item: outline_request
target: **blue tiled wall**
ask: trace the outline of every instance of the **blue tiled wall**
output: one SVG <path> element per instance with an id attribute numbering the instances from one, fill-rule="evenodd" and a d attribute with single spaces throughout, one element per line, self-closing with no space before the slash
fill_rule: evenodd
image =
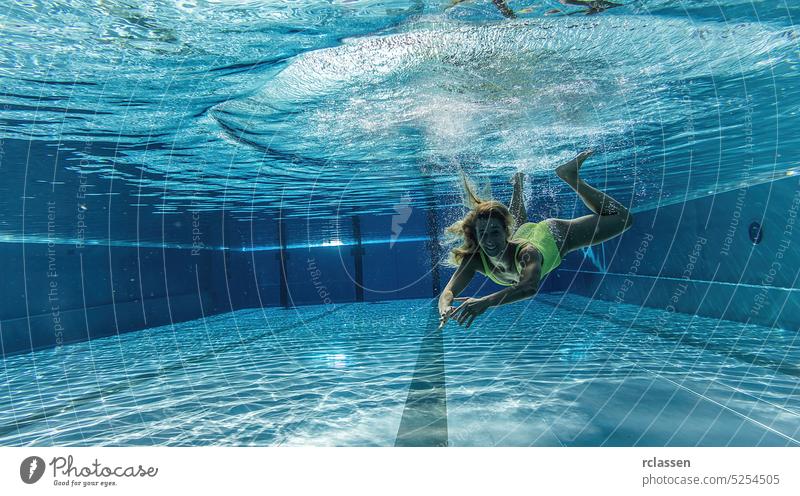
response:
<path id="1" fill-rule="evenodd" d="M 191 250 L 132 247 L 85 246 L 81 248 L 63 244 L 51 245 L 44 243 L 0 243 L 0 257 L 9 262 L 4 273 L 5 283 L 0 288 L 3 303 L 0 307 L 0 341 L 4 355 L 29 351 L 139 329 L 188 320 L 219 311 L 210 292 L 211 281 L 207 269 L 212 252 L 203 250 L 193 254 Z"/>
<path id="2" fill-rule="evenodd" d="M 588 296 L 675 311 L 792 329 L 800 329 L 800 294 L 798 282 L 800 262 L 800 228 L 795 224 L 800 203 L 800 183 L 797 176 L 789 176 L 778 180 L 638 213 L 633 227 L 622 236 L 604 244 L 603 251 L 592 247 L 598 257 L 604 260 L 607 272 L 600 270 L 586 259 L 571 254 L 573 265 L 562 270 L 573 274 L 567 290 Z M 762 239 L 757 245 L 751 241 L 749 227 L 753 222 L 762 226 Z"/>
<path id="3" fill-rule="evenodd" d="M 800 182 L 794 175 L 768 183 L 637 213 L 634 226 L 619 237 L 589 250 L 572 252 L 541 286 L 541 291 L 570 291 L 591 297 L 676 311 L 793 329 L 800 328 L 800 304 L 798 278 L 800 235 L 795 235 L 795 223 L 800 205 Z M 281 305 L 279 249 L 261 249 L 248 242 L 253 231 L 263 236 L 266 230 L 228 219 L 224 224 L 226 250 L 163 249 L 146 247 L 31 243 L 0 242 L 0 256 L 4 261 L 0 326 L 4 354 L 16 353 L 249 307 Z M 363 294 L 365 302 L 402 298 L 434 298 L 434 275 L 428 243 L 423 239 L 425 216 L 416 213 L 393 243 L 363 243 Z M 352 244 L 296 248 L 290 239 L 285 260 L 288 305 L 331 304 L 356 301 L 355 258 Z M 502 288 L 478 274 L 462 295 L 484 295 Z M 205 240 L 210 244 L 221 241 L 222 216 L 206 215 Z M 760 244 L 751 242 L 748 227 L 755 221 L 762 226 Z M 439 266 L 439 287 L 443 289 L 454 270 Z M 381 227 L 368 225 L 376 219 L 367 219 L 364 224 L 370 231 Z"/>

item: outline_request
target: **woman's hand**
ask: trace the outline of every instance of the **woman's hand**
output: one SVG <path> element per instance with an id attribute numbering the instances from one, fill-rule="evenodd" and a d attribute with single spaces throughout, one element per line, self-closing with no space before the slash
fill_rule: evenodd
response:
<path id="1" fill-rule="evenodd" d="M 457 307 L 449 306 L 444 309 L 440 308 L 440 321 L 438 329 L 443 328 L 447 321 L 452 315 L 456 308 Z"/>
<path id="2" fill-rule="evenodd" d="M 452 314 L 456 309 L 456 307 L 452 306 L 453 296 L 452 292 L 446 291 L 440 298 L 438 306 L 440 318 L 439 330 L 443 327 Z"/>
<path id="3" fill-rule="evenodd" d="M 450 318 L 455 318 L 460 325 L 466 321 L 466 328 L 469 328 L 475 318 L 485 312 L 490 305 L 488 301 L 484 298 L 459 297 L 453 299 L 455 300 L 462 301 L 461 305 L 450 315 Z"/>

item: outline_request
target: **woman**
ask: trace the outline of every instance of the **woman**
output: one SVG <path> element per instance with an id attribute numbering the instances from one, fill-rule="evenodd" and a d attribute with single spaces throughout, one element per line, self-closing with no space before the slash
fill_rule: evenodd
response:
<path id="1" fill-rule="evenodd" d="M 556 168 L 556 174 L 574 190 L 593 213 L 570 220 L 549 218 L 537 223 L 527 223 L 522 194 L 522 173 L 515 174 L 510 210 L 498 201 L 478 199 L 464 176 L 462 177 L 470 211 L 465 217 L 447 228 L 446 232 L 463 238 L 463 244 L 451 251 L 449 264 L 458 267 L 439 298 L 440 328 L 451 318 L 467 327 L 489 307 L 513 302 L 536 295 L 541 278 L 558 266 L 567 253 L 581 248 L 598 244 L 619 235 L 632 225 L 632 215 L 623 205 L 606 194 L 590 186 L 579 177 L 579 168 L 593 150 L 586 150 L 568 162 Z M 479 298 L 456 297 L 464 290 L 476 272 L 481 272 L 499 284 L 509 287 L 495 293 Z M 462 302 L 458 308 L 451 306 L 454 299 Z M 518 227 L 512 237 L 514 224 Z"/>

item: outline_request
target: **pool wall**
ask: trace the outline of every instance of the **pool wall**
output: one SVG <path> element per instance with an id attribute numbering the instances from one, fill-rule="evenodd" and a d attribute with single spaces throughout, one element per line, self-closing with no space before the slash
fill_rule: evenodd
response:
<path id="1" fill-rule="evenodd" d="M 80 142 L 2 139 L 4 155 L 0 169 L 0 258 L 2 265 L 0 292 L 0 350 L 4 356 L 134 330 L 189 320 L 225 310 L 214 301 L 213 274 L 209 269 L 220 252 L 203 248 L 220 246 L 222 216 L 218 211 L 174 210 L 132 181 L 100 173 L 96 159 L 88 161 L 82 153 L 114 160 L 129 147 L 148 145 L 128 145 L 122 142 Z M 119 165 L 119 174 L 130 178 L 123 165 Z M 138 181 L 146 180 L 149 175 L 142 171 Z"/>
<path id="2" fill-rule="evenodd" d="M 435 263 L 445 256 L 439 236 L 448 224 L 424 208 L 399 208 L 397 216 L 343 213 L 332 231 L 344 233 L 343 240 L 324 235 L 318 222 L 308 219 L 261 219 L 256 222 L 239 221 L 233 213 L 216 210 L 159 213 L 157 200 L 133 208 L 130 204 L 140 191 L 135 185 L 75 169 L 75 157 L 52 152 L 52 148 L 6 139 L 6 152 L 24 158 L 18 166 L 3 169 L 4 217 L 9 222 L 22 222 L 21 233 L 2 238 L 3 283 L 0 287 L 0 340 L 3 356 L 245 308 L 358 302 L 435 297 L 446 284 L 454 270 Z M 800 253 L 794 228 L 800 201 L 799 176 L 785 176 L 780 179 L 696 199 L 670 198 L 675 203 L 653 210 L 637 211 L 634 226 L 620 237 L 586 251 L 572 252 L 541 286 L 541 292 L 568 291 L 592 297 L 686 313 L 795 329 L 800 328 L 800 300 L 797 281 Z M 461 295 L 484 295 L 501 288 L 484 277 L 476 277 Z M 461 211 L 443 207 L 450 221 Z M 545 215 L 529 204 L 531 219 Z M 110 244 L 95 240 L 109 239 L 121 240 Z M 750 228 L 755 221 L 764 229 Z M 572 212 L 556 212 L 563 218 Z M 152 240 L 163 239 L 166 247 Z"/>
<path id="3" fill-rule="evenodd" d="M 365 302 L 400 299 L 431 298 L 441 293 L 455 270 L 438 262 L 445 259 L 446 252 L 437 235 L 445 229 L 424 209 L 415 209 L 400 230 L 388 216 L 357 215 L 358 223 L 371 239 L 360 242 L 357 234 L 340 241 L 345 244 L 334 246 L 309 245 L 309 240 L 287 235 L 284 249 L 277 246 L 260 246 L 260 240 L 269 240 L 273 243 L 285 237 L 277 235 L 281 225 L 278 221 L 268 224 L 253 224 L 246 222 L 228 222 L 225 227 L 226 244 L 235 242 L 240 248 L 226 252 L 223 264 L 211 269 L 217 282 L 214 286 L 220 300 L 231 309 L 278 305 L 283 306 Z M 502 288 L 484 277 L 475 277 L 461 295 L 484 295 Z M 541 291 L 563 290 L 567 281 L 559 274 L 552 274 Z M 343 216 L 344 222 L 351 222 L 351 216 Z M 214 258 L 216 264 L 222 259 Z"/>
<path id="4" fill-rule="evenodd" d="M 45 243 L 0 243 L 0 256 L 4 261 L 3 283 L 0 287 L 0 331 L 3 355 L 7 355 L 135 330 L 189 320 L 220 311 L 212 298 L 210 273 L 206 269 L 214 252 L 203 250 L 194 255 L 192 250 L 120 246 L 87 245 L 81 248 L 65 244 L 49 245 Z"/>
<path id="5" fill-rule="evenodd" d="M 793 175 L 772 181 L 636 213 L 634 225 L 619 238 L 605 243 L 602 249 L 593 250 L 607 270 L 600 270 L 586 257 L 571 258 L 572 266 L 562 268 L 562 277 L 568 274 L 567 290 L 586 296 L 686 313 L 796 330 L 800 328 L 800 288 L 798 281 L 800 266 L 800 233 L 796 223 L 800 200 L 800 177 Z M 760 240 L 756 224 L 761 225 Z"/>

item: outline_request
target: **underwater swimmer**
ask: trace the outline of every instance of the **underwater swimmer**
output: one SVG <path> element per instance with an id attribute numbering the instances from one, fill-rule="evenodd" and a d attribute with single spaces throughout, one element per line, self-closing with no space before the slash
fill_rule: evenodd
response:
<path id="1" fill-rule="evenodd" d="M 588 149 L 556 169 L 556 174 L 572 188 L 593 213 L 573 219 L 549 218 L 537 223 L 527 222 L 522 195 L 522 173 L 515 174 L 513 182 L 514 188 L 509 209 L 498 201 L 479 199 L 463 175 L 462 179 L 468 205 L 471 209 L 464 217 L 447 228 L 446 232 L 464 239 L 463 245 L 452 250 L 448 262 L 457 268 L 439 298 L 440 330 L 449 319 L 455 319 L 459 325 L 465 323 L 468 329 L 476 317 L 491 307 L 510 303 L 534 296 L 538 290 L 540 280 L 557 266 L 567 253 L 603 242 L 621 234 L 632 225 L 633 216 L 623 205 L 608 195 L 592 187 L 579 177 L 579 170 L 582 164 L 594 151 Z M 467 286 L 476 272 L 480 272 L 499 284 L 511 287 L 483 297 L 457 297 Z M 457 308 L 452 306 L 453 300 L 462 302 Z M 514 226 L 517 230 L 511 235 Z"/>

